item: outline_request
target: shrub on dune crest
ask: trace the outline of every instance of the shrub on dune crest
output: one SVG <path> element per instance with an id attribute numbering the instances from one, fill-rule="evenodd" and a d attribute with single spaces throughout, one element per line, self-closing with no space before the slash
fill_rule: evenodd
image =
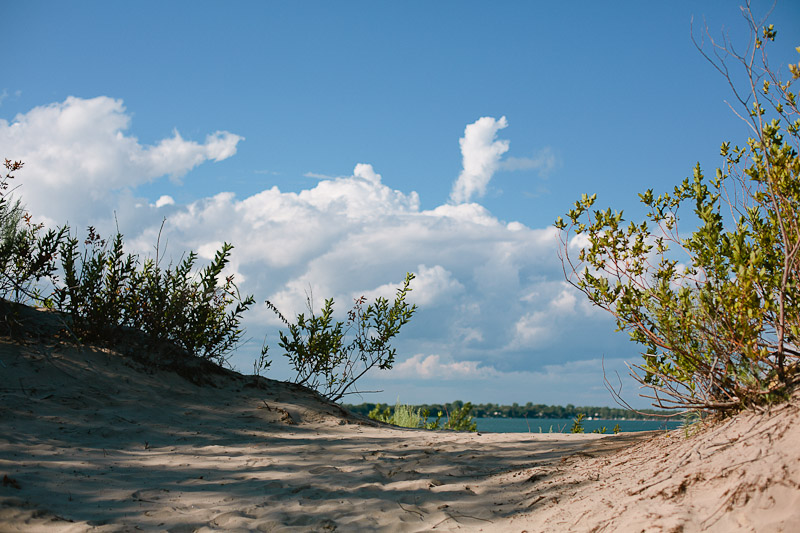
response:
<path id="1" fill-rule="evenodd" d="M 191 354 L 221 364 L 239 341 L 243 332 L 240 326 L 241 316 L 254 301 L 252 296 L 241 297 L 231 275 L 222 281 L 222 273 L 228 261 L 232 247 L 226 242 L 210 264 L 198 272 L 193 271 L 197 257 L 193 251 L 177 265 L 161 269 L 157 250 L 156 259 L 147 259 L 140 265 L 139 257 L 123 253 L 123 236 L 118 232 L 110 246 L 90 227 L 81 253 L 78 239 L 70 237 L 63 242 L 61 250 L 64 284 L 56 289 L 56 300 L 58 308 L 69 315 L 76 334 L 86 338 L 109 339 L 123 327 L 131 327 L 141 331 L 153 341 L 169 341 Z"/>
<path id="2" fill-rule="evenodd" d="M 34 224 L 19 199 L 11 198 L 9 188 L 15 172 L 23 168 L 23 162 L 5 159 L 5 174 L 0 174 L 0 298 L 21 302 L 42 299 L 34 284 L 43 278 L 52 277 L 56 269 L 56 254 L 60 243 L 66 233 L 66 229 L 43 231 L 42 224 Z"/>
<path id="3" fill-rule="evenodd" d="M 397 289 L 395 298 L 391 305 L 386 298 L 379 297 L 365 308 L 366 298 L 357 298 L 345 322 L 333 320 L 334 299 L 327 299 L 320 313 L 314 312 L 312 299 L 308 298 L 308 315 L 302 313 L 298 314 L 296 323 L 290 323 L 270 301 L 266 302 L 267 307 L 273 311 L 288 328 L 288 335 L 281 330 L 278 341 L 296 374 L 295 383 L 310 387 L 332 401 L 337 401 L 350 392 L 355 382 L 373 368 L 391 369 L 397 352 L 390 342 L 410 320 L 417 308 L 407 303 L 406 298 L 411 290 L 410 284 L 415 275 L 407 272 L 402 288 Z M 261 353 L 267 353 L 266 344 Z"/>
<path id="4" fill-rule="evenodd" d="M 196 270 L 197 254 L 191 251 L 176 265 L 161 266 L 160 238 L 156 245 L 156 257 L 143 260 L 137 255 L 125 253 L 122 233 L 118 232 L 109 243 L 91 226 L 83 242 L 69 234 L 69 227 L 42 232 L 44 226 L 33 224 L 19 201 L 11 201 L 8 190 L 14 172 L 22 168 L 23 163 L 5 160 L 6 174 L 0 177 L 0 300 L 33 301 L 58 309 L 66 316 L 65 325 L 77 340 L 113 341 L 125 329 L 139 330 L 152 344 L 167 343 L 189 354 L 221 365 L 242 338 L 241 317 L 254 302 L 253 296 L 241 296 L 232 276 L 222 275 L 234 247 L 226 242 L 206 267 Z M 296 382 L 313 388 L 335 401 L 349 393 L 356 381 L 373 368 L 388 369 L 393 366 L 396 350 L 390 343 L 417 310 L 405 301 L 414 275 L 408 273 L 393 302 L 381 297 L 368 305 L 363 297 L 356 300 L 346 322 L 333 321 L 333 299 L 327 300 L 321 313 L 299 314 L 295 324 L 290 324 L 271 303 L 266 303 L 289 326 L 289 334 L 280 333 L 280 342 L 297 373 Z M 253 367 L 257 372 L 268 367 L 267 345 Z M 43 277 L 49 281 L 50 296 L 43 296 L 36 284 Z"/>
<path id="5" fill-rule="evenodd" d="M 225 243 L 209 265 L 197 272 L 193 271 L 197 257 L 193 251 L 178 265 L 162 269 L 159 265 L 160 246 L 156 245 L 156 259 L 146 259 L 142 265 L 138 256 L 124 253 L 123 236 L 118 232 L 110 245 L 91 226 L 81 248 L 78 237 L 69 236 L 69 227 L 44 231 L 44 225 L 33 223 L 19 200 L 10 197 L 10 181 L 24 163 L 5 159 L 5 175 L 0 175 L 0 299 L 21 302 L 31 301 L 57 308 L 67 316 L 70 328 L 79 339 L 112 340 L 124 328 L 137 328 L 153 341 L 166 341 L 179 347 L 189 354 L 221 364 L 240 340 L 243 332 L 240 326 L 241 315 L 254 303 L 253 296 L 241 297 L 231 275 L 223 279 L 222 274 L 233 246 Z M 44 290 L 53 291 L 48 297 L 36 283 L 44 279 L 48 280 Z M 58 271 L 58 255 L 61 259 L 61 272 Z"/>
<path id="6" fill-rule="evenodd" d="M 768 63 L 765 48 L 776 39 L 775 27 L 757 22 L 748 6 L 742 10 L 751 29 L 751 42 L 743 56 L 736 53 L 726 38 L 720 44 L 712 39 L 710 56 L 699 43 L 700 52 L 729 80 L 752 134 L 743 147 L 722 143 L 723 167 L 709 180 L 697 164 L 692 175 L 671 191 L 657 196 L 650 189 L 639 196 L 648 209 L 646 222 L 624 224 L 622 212 L 593 209 L 596 196 L 583 196 L 566 216 L 555 221 L 562 238 L 561 254 L 568 280 L 588 297 L 591 302 L 615 315 L 619 329 L 628 332 L 632 340 L 644 346 L 643 362 L 632 367 L 632 376 L 654 393 L 649 396 L 657 407 L 732 411 L 786 397 L 800 380 L 800 181 L 798 94 L 791 87 L 800 76 L 800 64 L 789 64 L 791 79 L 785 83 Z M 687 203 L 699 226 L 689 234 L 679 232 L 679 219 Z M 734 81 L 730 63 L 738 64 L 746 78 L 746 89 L 740 93 Z M 575 258 L 573 246 L 586 241 Z"/>

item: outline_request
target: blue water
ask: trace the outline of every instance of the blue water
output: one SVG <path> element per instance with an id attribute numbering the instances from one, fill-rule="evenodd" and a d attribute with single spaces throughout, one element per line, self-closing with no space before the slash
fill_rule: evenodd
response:
<path id="1" fill-rule="evenodd" d="M 573 427 L 574 419 L 564 419 L 518 418 L 476 418 L 478 431 L 489 433 L 544 433 L 569 433 Z M 631 432 L 655 430 L 675 429 L 681 426 L 682 421 L 678 420 L 667 421 L 627 420 L 588 420 L 584 419 L 582 423 L 586 433 L 591 433 L 594 429 L 606 428 L 606 433 L 613 433 L 613 429 L 618 423 L 622 432 Z"/>

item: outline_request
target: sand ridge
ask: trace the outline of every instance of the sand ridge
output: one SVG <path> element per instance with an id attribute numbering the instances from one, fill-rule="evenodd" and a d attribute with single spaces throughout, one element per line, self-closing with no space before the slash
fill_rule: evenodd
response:
<path id="1" fill-rule="evenodd" d="M 76 347 L 44 333 L 24 341 L 0 338 L 0 370 L 4 379 L 0 388 L 0 477 L 0 531 L 455 531 L 794 531 L 800 522 L 799 399 L 766 413 L 747 413 L 704 429 L 687 438 L 683 432 L 609 435 L 531 434 L 484 434 L 395 429 L 351 414 L 302 387 L 201 367 L 183 377 L 169 368 L 153 369 L 152 354 L 133 354 L 130 349 Z"/>

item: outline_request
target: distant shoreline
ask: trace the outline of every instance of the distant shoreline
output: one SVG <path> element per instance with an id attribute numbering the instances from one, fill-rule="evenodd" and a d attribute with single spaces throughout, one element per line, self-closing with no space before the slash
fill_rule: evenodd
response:
<path id="1" fill-rule="evenodd" d="M 628 420 L 654 421 L 671 420 L 681 420 L 676 411 L 670 411 L 650 409 L 640 409 L 636 411 L 621 408 L 590 406 L 575 406 L 569 403 L 565 406 L 528 403 L 524 405 L 515 404 L 509 405 L 500 405 L 499 404 L 473 404 L 469 415 L 476 418 L 489 418 L 508 419 L 512 418 L 545 419 L 572 419 L 581 414 L 585 415 L 585 420 L 623 421 Z M 431 416 L 436 416 L 440 411 L 446 414 L 462 407 L 467 402 L 455 401 L 447 404 L 418 404 L 410 406 L 423 411 L 428 410 Z M 345 403 L 344 407 L 351 411 L 365 416 L 379 404 L 368 402 L 354 405 Z M 393 408 L 393 404 L 380 404 L 384 407 L 389 406 Z"/>

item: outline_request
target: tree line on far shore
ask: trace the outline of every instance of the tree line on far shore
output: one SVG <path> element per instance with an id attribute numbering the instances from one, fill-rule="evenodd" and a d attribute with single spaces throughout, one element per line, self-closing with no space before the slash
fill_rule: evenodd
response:
<path id="1" fill-rule="evenodd" d="M 524 405 L 516 403 L 509 405 L 501 405 L 492 403 L 482 404 L 473 404 L 469 414 L 475 418 L 526 418 L 567 419 L 574 418 L 583 413 L 588 417 L 603 419 L 648 419 L 671 414 L 675 412 L 665 410 L 643 409 L 635 411 L 621 408 L 590 406 L 577 406 L 570 404 L 563 406 L 556 405 L 534 404 L 529 402 Z M 447 413 L 456 412 L 464 406 L 464 402 L 458 400 L 451 403 L 439 404 L 423 404 L 411 406 L 416 410 L 423 411 L 427 410 L 432 413 L 440 412 Z M 363 403 L 355 405 L 344 405 L 350 411 L 366 416 L 379 404 L 373 403 Z"/>

